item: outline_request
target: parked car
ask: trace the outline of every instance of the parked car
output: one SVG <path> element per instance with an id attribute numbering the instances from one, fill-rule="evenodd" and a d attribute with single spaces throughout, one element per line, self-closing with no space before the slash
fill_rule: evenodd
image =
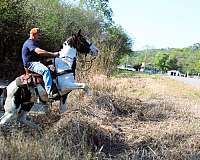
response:
<path id="1" fill-rule="evenodd" d="M 136 71 L 135 67 L 134 69 L 132 65 L 120 65 L 116 67 L 118 68 L 118 69 L 132 71 Z"/>

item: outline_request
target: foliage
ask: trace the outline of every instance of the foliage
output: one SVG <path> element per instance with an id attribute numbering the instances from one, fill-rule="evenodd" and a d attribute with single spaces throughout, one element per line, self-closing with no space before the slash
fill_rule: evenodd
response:
<path id="1" fill-rule="evenodd" d="M 107 27 L 111 25 L 113 21 L 112 20 L 112 10 L 109 6 L 109 0 L 80 0 L 80 7 L 82 8 L 86 8 L 88 10 L 94 11 L 96 14 L 104 19 L 105 19 L 104 24 L 103 22 L 104 27 Z"/>
<path id="2" fill-rule="evenodd" d="M 157 49 L 147 49 L 140 51 L 135 51 L 132 55 L 128 55 L 124 56 L 121 60 L 122 63 L 128 63 L 133 65 L 137 65 L 143 63 L 141 62 L 146 62 L 146 64 L 151 68 L 149 69 L 153 69 L 157 68 L 163 71 L 174 69 L 178 70 L 183 73 L 194 74 L 198 74 L 200 71 L 200 48 L 198 47 L 198 43 L 196 43 L 192 46 L 187 48 L 177 48 Z"/>
<path id="3" fill-rule="evenodd" d="M 157 68 L 163 71 L 167 71 L 168 69 L 168 65 L 167 61 L 169 57 L 169 55 L 165 53 L 161 53 L 163 52 L 156 54 L 154 63 Z"/>
<path id="4" fill-rule="evenodd" d="M 26 4 L 26 0 L 17 0 L 13 1 L 7 0 L 1 0 L 0 3 L 0 38 L 1 36 L 0 43 L 0 68 L 1 72 L 0 77 L 1 78 L 4 76 L 10 76 L 11 79 L 15 77 L 13 76 L 20 73 L 20 67 L 19 63 L 21 59 L 20 58 L 20 51 L 22 38 L 23 40 L 25 36 L 25 32 L 24 27 L 26 24 L 26 16 L 24 12 L 24 8 Z M 16 72 L 15 73 L 14 75 L 12 72 Z M 1 63 L 4 62 L 6 63 Z"/>
<path id="5" fill-rule="evenodd" d="M 114 70 L 116 65 L 120 63 L 120 61 L 121 57 L 126 56 L 126 55 L 131 53 L 131 47 L 132 43 L 130 39 L 120 26 L 115 26 L 113 25 L 107 29 L 107 33 L 104 34 L 104 37 L 102 41 L 101 42 L 101 49 L 102 53 L 99 60 L 99 64 L 104 70 L 108 75 Z"/>
<path id="6" fill-rule="evenodd" d="M 101 52 L 101 57 L 97 61 L 96 68 L 104 69 L 112 71 L 113 65 L 119 63 L 119 59 L 124 55 L 131 52 L 132 41 L 120 26 L 115 25 L 112 19 L 112 9 L 110 8 L 108 0 L 98 0 L 94 1 L 88 0 L 80 0 L 78 5 L 73 4 L 63 0 L 17 0 L 13 1 L 7 0 L 0 0 L 0 37 L 1 35 L 0 45 L 1 49 L 0 54 L 0 62 L 4 61 L 6 65 L 10 60 L 10 64 L 14 68 L 22 68 L 18 71 L 14 70 L 12 72 L 13 79 L 17 74 L 18 76 L 23 69 L 21 62 L 21 48 L 23 43 L 28 36 L 29 30 L 33 27 L 38 27 L 42 29 L 41 48 L 55 51 L 59 49 L 63 41 L 73 33 L 79 31 L 77 30 L 82 29 L 83 33 L 97 45 Z M 0 65 L 0 69 L 5 67 Z"/>

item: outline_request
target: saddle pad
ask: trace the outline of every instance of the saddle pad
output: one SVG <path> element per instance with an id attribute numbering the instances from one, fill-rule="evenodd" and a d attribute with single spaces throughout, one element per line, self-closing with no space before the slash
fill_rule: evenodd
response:
<path id="1" fill-rule="evenodd" d="M 16 78 L 16 84 L 18 87 L 22 87 L 30 83 L 31 83 L 31 78 L 27 79 L 26 80 L 25 75 L 22 75 Z"/>

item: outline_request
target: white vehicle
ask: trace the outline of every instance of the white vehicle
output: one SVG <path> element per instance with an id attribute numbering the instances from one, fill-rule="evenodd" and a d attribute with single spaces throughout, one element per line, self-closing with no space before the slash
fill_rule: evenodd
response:
<path id="1" fill-rule="evenodd" d="M 120 65 L 116 67 L 118 68 L 118 69 L 132 71 L 136 71 L 135 67 L 134 69 L 132 65 Z"/>

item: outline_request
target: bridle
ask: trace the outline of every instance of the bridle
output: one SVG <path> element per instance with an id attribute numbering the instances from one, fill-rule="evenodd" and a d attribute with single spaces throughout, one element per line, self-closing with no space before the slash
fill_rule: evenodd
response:
<path id="1" fill-rule="evenodd" d="M 85 72 L 91 69 L 91 68 L 93 64 L 93 62 L 96 58 L 96 56 L 93 57 L 89 60 L 87 60 L 88 53 L 85 53 L 84 55 L 84 59 L 78 61 L 81 62 L 81 69 L 77 69 L 78 71 Z M 85 69 L 83 69 L 85 65 L 86 66 L 86 64 L 90 64 L 88 65 L 90 66 Z M 78 55 L 82 55 L 81 52 L 76 52 L 78 53 L 77 57 L 81 57 Z M 91 47 L 93 43 L 90 43 L 88 48 L 90 48 Z M 81 42 L 80 42 L 78 43 L 83 43 Z M 81 41 L 80 39 L 79 41 Z"/>
<path id="2" fill-rule="evenodd" d="M 75 46 L 71 46 L 71 47 L 75 47 L 77 51 L 76 52 L 76 57 L 82 57 L 79 55 L 84 55 L 84 58 L 83 59 L 79 59 L 80 64 L 81 62 L 81 67 L 76 69 L 79 71 L 84 72 L 85 72 L 91 69 L 93 64 L 93 62 L 96 58 L 96 56 L 92 57 L 91 59 L 87 60 L 88 54 L 90 51 L 91 52 L 90 46 L 91 47 L 93 43 L 89 43 L 89 45 L 85 46 L 88 48 L 86 49 L 82 49 L 84 50 L 86 51 L 85 52 L 85 53 L 78 51 L 77 47 L 78 48 L 81 48 L 80 46 L 82 45 L 83 46 L 85 45 L 84 42 L 82 42 L 80 38 L 75 39 L 73 38 L 71 42 L 67 41 L 68 45 L 71 45 L 68 43 L 75 44 Z M 73 58 L 69 56 L 64 56 L 66 57 L 59 57 L 62 58 L 68 58 L 72 60 L 73 62 L 73 64 L 72 69 L 61 71 L 63 72 L 57 73 L 56 72 L 56 76 L 58 76 L 69 73 L 74 73 L 75 76 L 76 63 L 77 59 L 78 58 Z M 53 61 L 53 65 L 54 67 L 56 66 L 55 63 L 55 57 Z M 89 64 L 88 67 L 86 68 L 87 64 Z M 89 51 L 89 52 L 87 51 L 86 50 L 90 50 Z M 89 41 L 84 40 L 87 42 Z M 80 50 L 81 50 L 81 49 L 78 49 Z M 85 69 L 83 69 L 84 67 Z"/>

